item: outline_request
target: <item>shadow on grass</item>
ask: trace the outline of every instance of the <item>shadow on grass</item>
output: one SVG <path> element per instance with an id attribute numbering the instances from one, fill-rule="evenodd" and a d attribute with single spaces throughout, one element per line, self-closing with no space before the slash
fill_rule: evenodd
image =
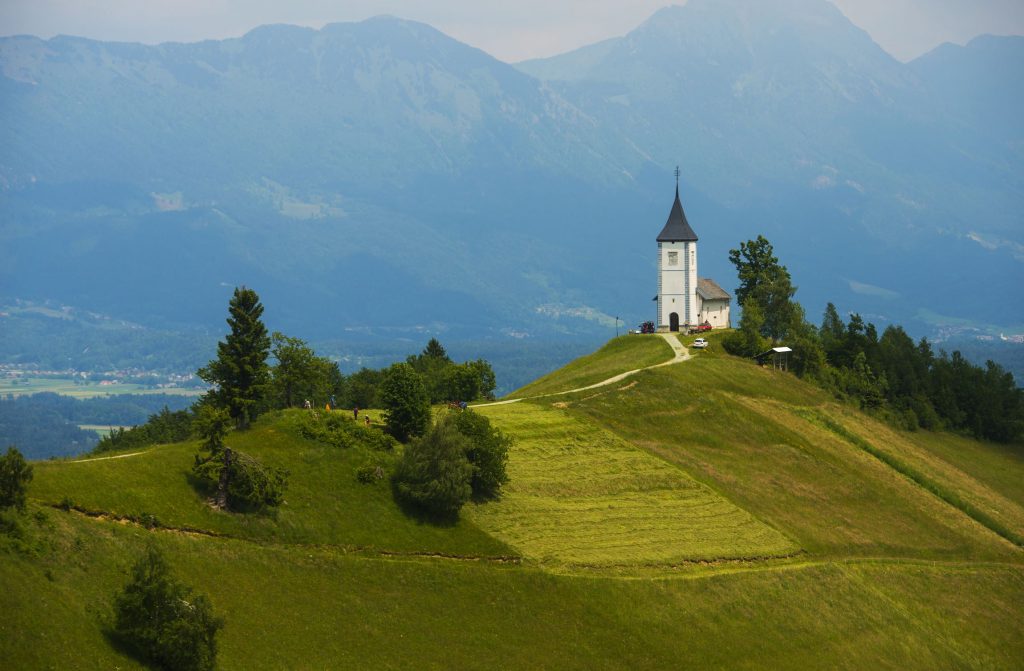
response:
<path id="1" fill-rule="evenodd" d="M 456 526 L 459 521 L 459 513 L 441 513 L 427 509 L 403 497 L 397 487 L 397 483 L 392 479 L 391 489 L 394 500 L 398 507 L 404 515 L 419 524 L 424 524 L 437 527 L 448 528 Z"/>
<path id="2" fill-rule="evenodd" d="M 114 651 L 139 663 L 148 668 L 157 669 L 161 668 L 135 644 L 128 638 L 115 630 L 111 622 L 104 622 L 101 626 L 101 631 L 104 638 Z"/>

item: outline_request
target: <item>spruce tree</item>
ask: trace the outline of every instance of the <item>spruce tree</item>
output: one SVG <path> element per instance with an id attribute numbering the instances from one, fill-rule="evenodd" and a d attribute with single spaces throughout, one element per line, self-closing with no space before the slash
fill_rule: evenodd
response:
<path id="1" fill-rule="evenodd" d="M 210 393 L 210 398 L 216 406 L 227 409 L 239 429 L 245 429 L 257 417 L 263 406 L 270 380 L 267 359 L 270 347 L 270 339 L 266 328 L 260 319 L 264 309 L 256 292 L 243 286 L 236 289 L 229 305 L 229 316 L 227 322 L 231 330 L 226 339 L 218 344 L 218 357 L 197 372 L 200 378 L 216 387 Z"/>

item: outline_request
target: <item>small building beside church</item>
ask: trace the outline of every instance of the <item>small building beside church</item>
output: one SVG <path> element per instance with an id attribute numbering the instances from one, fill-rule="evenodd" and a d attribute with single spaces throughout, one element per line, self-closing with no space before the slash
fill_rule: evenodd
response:
<path id="1" fill-rule="evenodd" d="M 657 303 L 657 316 L 655 322 L 658 331 L 676 331 L 693 329 L 705 324 L 715 328 L 727 328 L 731 326 L 730 315 L 731 296 L 710 278 L 699 278 L 697 266 L 697 246 L 698 238 L 688 221 L 680 201 L 677 175 L 675 199 L 666 224 L 657 238 L 658 248 L 658 293 L 654 299 Z"/>

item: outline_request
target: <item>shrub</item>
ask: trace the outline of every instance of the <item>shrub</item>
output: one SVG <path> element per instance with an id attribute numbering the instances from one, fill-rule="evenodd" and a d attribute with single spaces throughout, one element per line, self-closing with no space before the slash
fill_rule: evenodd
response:
<path id="1" fill-rule="evenodd" d="M 209 601 L 202 595 L 192 596 L 190 588 L 178 582 L 171 576 L 168 564 L 160 552 L 153 547 L 149 547 L 146 552 L 130 569 L 130 579 L 121 592 L 114 598 L 114 632 L 142 657 L 165 669 L 188 671 L 205 671 L 215 668 L 216 650 L 216 634 L 223 626 L 223 621 L 214 615 Z"/>
<path id="2" fill-rule="evenodd" d="M 32 466 L 28 464 L 19 450 L 13 445 L 8 447 L 6 454 L 0 458 L 0 508 L 14 507 L 22 511 L 25 506 L 27 486 L 32 479 L 33 473 Z"/>
<path id="3" fill-rule="evenodd" d="M 384 464 L 378 460 L 371 460 L 358 467 L 356 471 L 356 477 L 358 481 L 364 484 L 371 484 L 383 479 L 386 476 Z"/>
<path id="4" fill-rule="evenodd" d="M 471 485 L 473 496 L 479 499 L 493 498 L 497 496 L 501 486 L 508 481 L 506 469 L 509 450 L 513 442 L 511 438 L 492 425 L 486 417 L 470 410 L 449 414 L 444 421 L 451 422 L 458 431 L 470 441 L 466 454 L 467 459 L 473 467 Z"/>
<path id="5" fill-rule="evenodd" d="M 450 421 L 436 424 L 425 436 L 407 445 L 396 468 L 393 480 L 396 496 L 402 501 L 428 512 L 445 517 L 455 516 L 472 494 L 471 483 L 473 468 L 465 455 L 472 446 L 469 439 L 463 436 Z"/>
<path id="6" fill-rule="evenodd" d="M 287 484 L 288 470 L 269 467 L 254 457 L 238 451 L 231 451 L 226 483 L 226 502 L 229 508 L 236 509 L 253 508 L 257 509 L 278 505 L 282 502 Z M 197 455 L 193 471 L 199 478 L 219 487 L 221 480 L 221 473 L 224 468 L 223 451 L 204 460 Z"/>
<path id="7" fill-rule="evenodd" d="M 368 427 L 351 420 L 347 414 L 333 413 L 322 415 L 318 413 L 305 413 L 301 431 L 303 437 L 332 445 L 341 448 L 348 448 L 360 445 L 381 451 L 391 451 L 396 444 L 394 438 L 384 433 L 377 428 Z"/>

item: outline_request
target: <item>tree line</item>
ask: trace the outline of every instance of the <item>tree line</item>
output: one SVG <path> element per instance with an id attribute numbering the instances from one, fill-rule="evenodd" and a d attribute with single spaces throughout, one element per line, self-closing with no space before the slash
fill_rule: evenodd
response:
<path id="1" fill-rule="evenodd" d="M 828 304 L 819 327 L 808 321 L 801 305 L 794 298 L 796 291 L 787 268 L 780 264 L 769 241 L 761 235 L 730 251 L 730 260 L 737 269 L 740 283 L 735 296 L 743 311 L 738 329 L 723 339 L 723 347 L 732 354 L 751 357 L 764 353 L 776 343 L 791 347 L 790 369 L 799 376 L 818 384 L 838 397 L 848 399 L 906 429 L 952 430 L 979 438 L 1008 443 L 1024 439 L 1024 391 L 1017 386 L 1012 375 L 990 359 L 983 367 L 971 363 L 958 352 L 936 351 L 925 337 L 915 342 L 900 325 L 890 325 L 879 335 L 876 327 L 855 313 L 844 322 L 833 303 Z"/>

